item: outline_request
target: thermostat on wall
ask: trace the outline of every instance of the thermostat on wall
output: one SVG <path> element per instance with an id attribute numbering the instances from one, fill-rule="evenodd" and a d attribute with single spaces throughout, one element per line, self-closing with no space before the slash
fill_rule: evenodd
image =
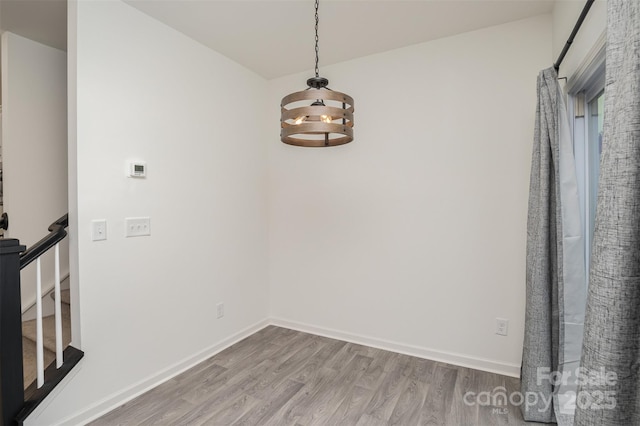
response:
<path id="1" fill-rule="evenodd" d="M 129 176 L 132 177 L 138 178 L 142 178 L 146 177 L 146 169 L 147 167 L 145 162 L 141 162 L 136 161 L 136 162 L 130 162 Z"/>

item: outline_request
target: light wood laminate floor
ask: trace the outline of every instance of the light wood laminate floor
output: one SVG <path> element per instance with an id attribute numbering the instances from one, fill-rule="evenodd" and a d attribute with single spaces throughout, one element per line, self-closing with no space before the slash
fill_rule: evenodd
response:
<path id="1" fill-rule="evenodd" d="M 450 365 L 273 326 L 268 326 L 189 370 L 112 411 L 90 424 L 95 425 L 331 425 L 479 425 L 484 426 L 530 424 L 523 421 L 518 407 L 505 406 L 467 405 L 463 399 L 466 392 L 492 391 L 502 385 L 508 394 L 519 390 L 519 379 Z"/>

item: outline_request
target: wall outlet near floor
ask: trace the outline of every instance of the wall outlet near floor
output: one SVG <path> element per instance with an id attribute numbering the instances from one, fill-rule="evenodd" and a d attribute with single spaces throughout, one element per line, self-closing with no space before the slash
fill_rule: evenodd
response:
<path id="1" fill-rule="evenodd" d="M 217 318 L 219 319 L 223 317 L 224 317 L 224 305 L 223 303 L 219 303 L 216 305 L 217 311 Z"/>
<path id="2" fill-rule="evenodd" d="M 496 328 L 495 332 L 497 335 L 506 336 L 508 335 L 508 319 L 500 318 L 496 318 Z"/>

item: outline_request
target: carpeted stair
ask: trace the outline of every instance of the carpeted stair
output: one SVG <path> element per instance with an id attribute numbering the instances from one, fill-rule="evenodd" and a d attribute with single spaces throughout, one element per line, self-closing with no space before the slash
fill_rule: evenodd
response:
<path id="1" fill-rule="evenodd" d="M 23 354 L 24 384 L 25 390 L 36 378 L 36 319 L 22 322 L 23 340 Z M 44 357 L 44 365 L 45 369 L 49 364 L 55 360 L 56 343 L 55 342 L 55 316 L 43 317 Z M 63 349 L 67 347 L 71 340 L 70 309 L 70 299 L 69 290 L 61 290 L 62 319 L 63 339 Z"/>

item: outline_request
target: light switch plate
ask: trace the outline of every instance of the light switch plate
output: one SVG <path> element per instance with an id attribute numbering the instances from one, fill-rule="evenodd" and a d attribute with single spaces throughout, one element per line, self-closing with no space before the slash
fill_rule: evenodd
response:
<path id="1" fill-rule="evenodd" d="M 107 239 L 106 228 L 106 220 L 93 220 L 91 223 L 91 235 L 92 241 L 99 241 Z"/>
<path id="2" fill-rule="evenodd" d="M 150 217 L 137 217 L 135 218 L 125 218 L 125 237 L 147 236 L 150 235 Z"/>

